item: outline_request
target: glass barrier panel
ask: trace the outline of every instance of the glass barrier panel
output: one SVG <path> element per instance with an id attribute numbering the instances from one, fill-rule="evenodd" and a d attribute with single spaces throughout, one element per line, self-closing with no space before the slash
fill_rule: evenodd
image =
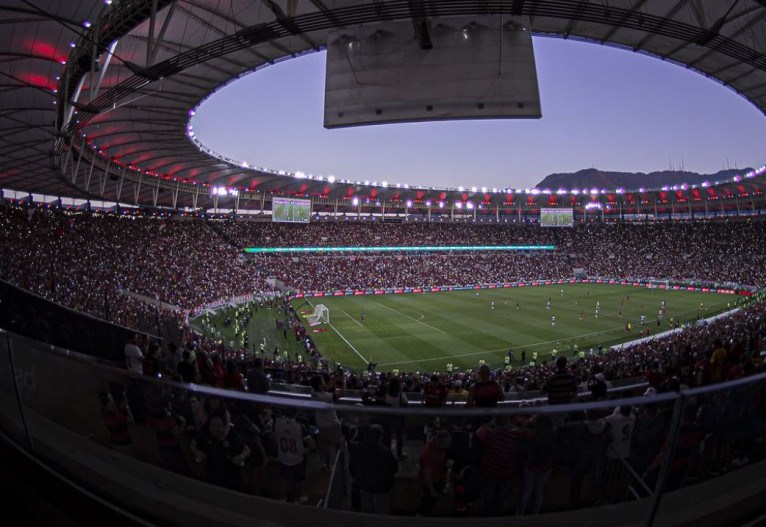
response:
<path id="1" fill-rule="evenodd" d="M 0 330 L 0 429 L 21 446 L 29 446 L 24 420 L 17 392 L 17 381 L 22 385 L 20 390 L 33 383 L 32 375 L 18 368 L 14 370 L 11 353 L 9 346 L 10 336 L 4 332 Z"/>
<path id="2" fill-rule="evenodd" d="M 680 396 L 674 392 L 589 403 L 548 405 L 545 396 L 531 400 L 514 400 L 491 407 L 468 407 L 462 399 L 406 396 L 398 382 L 382 374 L 375 381 L 359 382 L 347 372 L 315 376 L 299 386 L 279 386 L 281 396 L 260 396 L 243 392 L 176 383 L 163 378 L 136 375 L 77 354 L 53 350 L 49 346 L 14 337 L 13 359 L 18 372 L 30 378 L 19 391 L 33 444 L 55 440 L 62 429 L 157 467 L 244 494 L 329 509 L 402 516 L 512 516 L 541 514 L 634 503 L 624 521 L 642 522 L 651 515 L 650 508 L 662 478 L 668 491 L 712 478 L 721 470 L 731 471 L 762 457 L 764 420 L 764 379 L 747 385 L 692 391 Z M 422 392 L 424 387 L 409 379 L 410 393 Z"/>

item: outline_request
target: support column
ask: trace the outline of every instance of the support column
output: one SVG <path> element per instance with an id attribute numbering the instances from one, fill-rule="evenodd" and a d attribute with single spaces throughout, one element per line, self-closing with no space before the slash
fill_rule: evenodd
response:
<path id="1" fill-rule="evenodd" d="M 134 205 L 138 205 L 140 195 L 140 191 L 142 180 L 143 178 L 139 176 L 138 180 L 137 185 L 134 185 Z M 125 167 L 123 170 L 123 175 L 124 173 Z"/>
<path id="2" fill-rule="evenodd" d="M 78 158 L 72 175 L 72 179 L 71 181 L 73 185 L 76 184 L 77 175 L 79 171 L 80 162 L 81 162 L 83 154 L 83 150 L 85 146 L 84 140 L 80 148 Z"/>

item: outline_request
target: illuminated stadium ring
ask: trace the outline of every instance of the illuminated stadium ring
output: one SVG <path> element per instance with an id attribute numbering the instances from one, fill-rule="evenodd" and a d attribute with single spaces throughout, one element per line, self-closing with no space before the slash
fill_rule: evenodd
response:
<path id="1" fill-rule="evenodd" d="M 409 1 L 349 2 L 334 10 L 320 3 L 302 4 L 293 12 L 285 12 L 275 3 L 268 3 L 269 9 L 243 9 L 232 22 L 226 3 L 199 1 L 190 5 L 163 0 L 138 0 L 125 4 L 88 0 L 78 3 L 60 2 L 21 21 L 12 10 L 0 13 L 20 34 L 38 35 L 28 51 L 15 48 L 22 41 L 10 39 L 8 54 L 20 57 L 15 76 L 23 82 L 19 90 L 12 90 L 2 107 L 14 109 L 27 91 L 31 100 L 24 107 L 57 114 L 55 120 L 27 117 L 29 125 L 16 151 L 0 154 L 6 170 L 4 185 L 33 192 L 196 209 L 225 202 L 232 208 L 251 208 L 269 201 L 273 195 L 312 196 L 317 205 L 348 207 L 349 196 L 368 198 L 373 193 L 392 210 L 403 209 L 407 199 L 421 210 L 441 201 L 448 205 L 471 202 L 496 209 L 505 205 L 522 213 L 528 207 L 538 208 L 556 198 L 556 206 L 582 207 L 593 198 L 624 209 L 638 209 L 656 203 L 702 211 L 712 199 L 726 211 L 736 208 L 735 199 L 763 192 L 765 184 L 762 170 L 727 182 L 711 182 L 701 188 L 686 187 L 629 191 L 606 189 L 537 190 L 472 187 L 453 189 L 417 188 L 406 185 L 376 186 L 364 181 L 333 181 L 251 167 L 197 147 L 181 135 L 194 108 L 216 89 L 250 71 L 324 46 L 329 31 L 360 25 L 490 13 L 530 17 L 532 34 L 580 39 L 630 49 L 686 66 L 733 88 L 762 111 L 766 108 L 764 43 L 751 35 L 764 28 L 762 0 L 743 0 L 733 7 L 714 1 L 702 2 L 709 24 L 695 17 L 691 9 L 665 10 L 651 2 L 636 10 L 627 2 L 563 2 L 551 0 L 490 2 L 480 3 L 458 0 L 429 3 L 428 13 L 416 12 Z M 42 157 L 38 144 L 50 145 L 55 141 L 53 158 Z M 20 11 L 30 11 L 29 4 L 18 0 Z M 185 31 L 189 25 L 205 27 L 204 31 Z M 743 33 L 737 27 L 751 27 L 754 31 Z M 3 126 L 18 128 L 19 120 Z M 225 198 L 212 189 L 225 189 Z"/>

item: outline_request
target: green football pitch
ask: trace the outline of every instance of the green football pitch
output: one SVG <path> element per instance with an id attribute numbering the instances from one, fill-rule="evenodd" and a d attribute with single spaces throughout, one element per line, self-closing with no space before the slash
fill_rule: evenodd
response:
<path id="1" fill-rule="evenodd" d="M 330 362 L 358 368 L 365 367 L 368 361 L 377 363 L 380 371 L 444 371 L 448 362 L 456 368 L 476 368 L 482 360 L 494 367 L 502 367 L 509 348 L 513 349 L 517 366 L 525 349 L 528 362 L 534 351 L 538 352 L 538 362 L 549 360 L 552 348 L 570 357 L 575 343 L 580 349 L 617 344 L 646 336 L 647 326 L 653 335 L 670 329 L 670 321 L 690 322 L 722 312 L 733 305 L 737 297 L 721 294 L 684 291 L 670 291 L 629 286 L 594 284 L 559 285 L 481 290 L 417 294 L 330 297 L 310 299 L 312 306 L 320 302 L 330 309 L 330 322 L 310 329 L 312 337 L 322 353 Z M 658 327 L 656 320 L 663 300 L 666 312 Z M 305 304 L 300 310 L 305 314 L 312 310 Z M 641 313 L 646 317 L 645 326 L 641 325 Z M 297 308 L 304 301 L 295 299 L 294 304 Z M 598 318 L 595 314 L 597 302 L 600 306 Z M 631 323 L 632 329 L 626 332 L 626 323 Z"/>

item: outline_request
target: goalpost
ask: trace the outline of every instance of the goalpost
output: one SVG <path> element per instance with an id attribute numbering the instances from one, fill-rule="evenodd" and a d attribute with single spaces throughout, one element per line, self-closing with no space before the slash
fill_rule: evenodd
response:
<path id="1" fill-rule="evenodd" d="M 311 314 L 306 318 L 310 326 L 314 326 L 323 323 L 329 324 L 329 309 L 323 304 L 317 304 L 312 314 Z"/>

